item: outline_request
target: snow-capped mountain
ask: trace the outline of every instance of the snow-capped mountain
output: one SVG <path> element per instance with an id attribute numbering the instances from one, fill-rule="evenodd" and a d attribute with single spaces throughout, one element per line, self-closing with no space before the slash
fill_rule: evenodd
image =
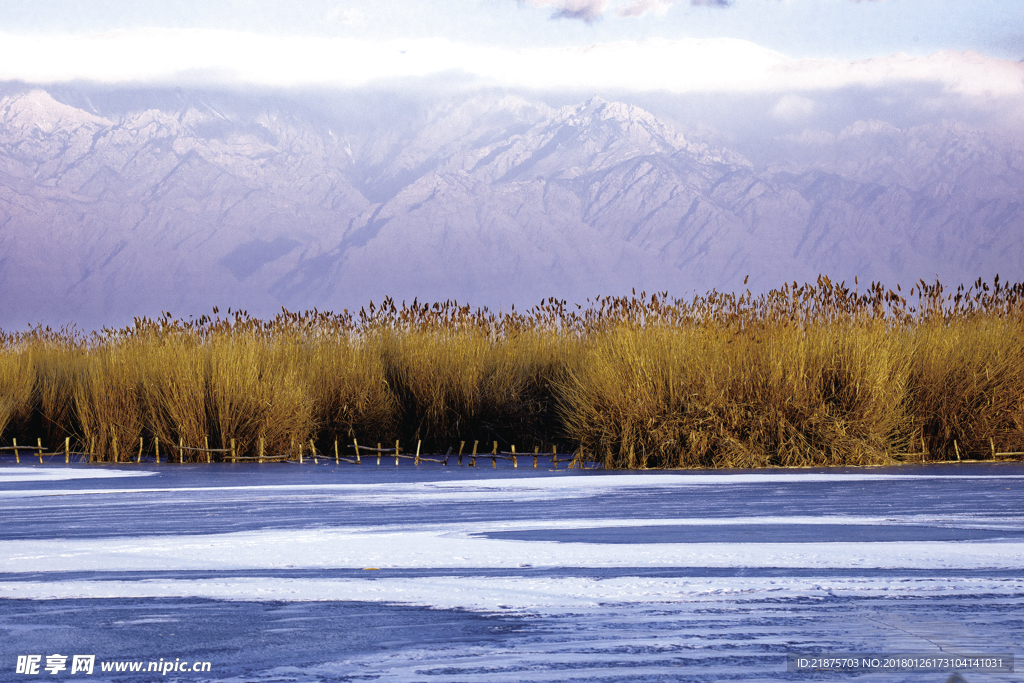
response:
<path id="1" fill-rule="evenodd" d="M 135 315 L 202 313 L 215 304 L 270 314 L 279 307 L 341 309 L 384 298 L 432 300 L 453 298 L 491 307 L 531 304 L 550 295 L 577 301 L 600 294 L 667 289 L 676 294 L 738 288 L 749 273 L 753 289 L 828 274 L 834 278 L 906 282 L 938 276 L 951 282 L 995 275 L 1018 280 L 1024 275 L 1024 154 L 1011 142 L 952 122 L 904 130 L 864 121 L 837 134 L 817 133 L 777 140 L 778 162 L 759 170 L 738 153 L 694 142 L 636 106 L 597 99 L 559 109 L 513 96 L 476 96 L 415 111 L 403 120 L 353 124 L 349 117 L 268 100 L 238 106 L 204 97 L 154 98 L 153 106 L 93 106 L 88 97 L 23 89 L 0 99 L 0 325 L 8 329 L 34 323 L 122 324 Z"/>

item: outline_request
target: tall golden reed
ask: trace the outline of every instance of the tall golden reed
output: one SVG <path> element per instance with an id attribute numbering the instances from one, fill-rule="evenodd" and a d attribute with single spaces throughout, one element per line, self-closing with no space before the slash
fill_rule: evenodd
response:
<path id="1" fill-rule="evenodd" d="M 143 372 L 145 367 L 145 351 L 141 338 L 127 337 L 116 337 L 114 342 L 98 345 L 88 349 L 83 362 L 79 363 L 73 394 L 75 413 L 80 430 L 77 439 L 101 460 L 127 461 L 143 433 L 145 425 Z"/>
<path id="2" fill-rule="evenodd" d="M 33 388 L 36 380 L 36 369 L 35 358 L 26 345 L 15 337 L 5 335 L 0 339 L 3 343 L 3 353 L 0 353 L 0 435 L 14 421 L 25 415 L 31 404 Z"/>
<path id="3" fill-rule="evenodd" d="M 910 368 L 910 353 L 899 334 L 892 334 L 880 325 L 849 326 L 823 325 L 808 328 L 774 325 L 743 333 L 715 326 L 680 328 L 658 324 L 648 327 L 614 328 L 590 340 L 571 366 L 561 390 L 566 427 L 576 440 L 607 467 L 749 467 L 879 463 L 887 461 L 896 436 L 911 430 L 904 389 Z"/>
<path id="4" fill-rule="evenodd" d="M 137 336 L 146 352 L 141 367 L 146 417 L 153 433 L 173 452 L 179 444 L 187 449 L 210 448 L 230 451 L 233 441 L 236 456 L 258 452 L 261 442 L 266 453 L 287 453 L 296 441 L 301 442 L 308 438 L 313 426 L 314 409 L 308 393 L 305 373 L 305 356 L 290 337 L 255 333 L 251 326 L 221 326 L 206 330 L 173 325 L 166 321 L 161 327 L 143 325 Z M 205 459 L 207 455 L 191 449 L 187 454 L 188 459 Z"/>
<path id="5" fill-rule="evenodd" d="M 49 443 L 53 444 L 64 441 L 65 436 L 75 433 L 75 392 L 85 361 L 85 349 L 80 336 L 66 332 L 55 333 L 50 330 L 37 328 L 27 336 L 26 347 L 34 358 L 36 373 L 34 397 L 29 407 L 36 415 L 40 423 L 41 436 Z"/>
<path id="6" fill-rule="evenodd" d="M 30 438 L 41 432 L 52 443 L 68 436 L 101 461 L 127 460 L 159 437 L 164 456 L 177 456 L 177 447 L 235 449 L 233 454 L 184 451 L 187 460 L 291 454 L 313 441 L 320 451 L 351 443 L 400 442 L 439 451 L 473 440 L 527 450 L 554 445 L 611 468 L 859 465 L 990 457 L 993 451 L 1024 451 L 1024 285 L 979 282 L 951 293 L 940 284 L 917 283 L 907 296 L 874 283 L 863 293 L 821 277 L 814 284 L 787 284 L 763 295 L 710 293 L 689 300 L 669 299 L 666 293 L 600 298 L 577 310 L 552 297 L 524 313 L 498 314 L 453 303 L 397 305 L 390 299 L 357 313 L 285 312 L 266 322 L 238 312 L 195 320 L 140 319 L 128 328 L 85 335 L 41 328 L 0 337 L 0 436 Z"/>
<path id="7" fill-rule="evenodd" d="M 451 444 L 461 436 L 476 435 L 489 442 L 493 437 L 505 444 L 543 439 L 544 423 L 554 417 L 553 404 L 547 397 L 553 389 L 551 381 L 564 364 L 564 345 L 559 338 L 541 331 L 524 330 L 498 336 L 486 329 L 421 329 L 408 330 L 381 329 L 371 335 L 388 379 L 398 422 L 411 428 L 411 439 Z"/>

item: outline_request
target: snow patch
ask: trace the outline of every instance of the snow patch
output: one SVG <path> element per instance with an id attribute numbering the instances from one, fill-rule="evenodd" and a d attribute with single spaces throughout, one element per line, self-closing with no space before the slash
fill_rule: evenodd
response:
<path id="1" fill-rule="evenodd" d="M 124 477 L 150 476 L 157 473 L 149 471 L 134 471 L 111 469 L 94 469 L 31 467 L 16 467 L 0 467 L 0 484 L 17 482 L 40 481 L 58 481 L 76 479 L 102 479 Z"/>
<path id="2" fill-rule="evenodd" d="M 443 576 L 435 577 L 355 579 L 309 579 L 254 577 L 224 579 L 182 580 L 24 582 L 0 583 L 0 597 L 38 600 L 98 598 L 203 598 L 249 602 L 365 601 L 414 604 L 444 609 L 556 611 L 613 604 L 704 603 L 794 598 L 885 597 L 897 592 L 902 596 L 998 595 L 1018 600 L 1024 585 L 1023 579 L 921 578 L 859 577 L 855 578 L 787 577 L 671 578 L 619 577 L 603 579 L 585 577 L 563 578 Z"/>
<path id="3" fill-rule="evenodd" d="M 1024 568 L 1024 543 L 1001 541 L 946 542 L 942 541 L 878 542 L 855 541 L 755 543 L 655 543 L 613 544 L 493 539 L 479 534 L 508 528 L 506 524 L 478 522 L 432 526 L 405 525 L 279 530 L 271 529 L 229 533 L 55 540 L 13 540 L 0 543 L 0 572 L 211 570 L 306 568 L 415 568 L 438 569 L 519 568 L 526 561 L 534 567 L 622 568 L 627 567 L 708 567 L 977 569 Z M 578 521 L 576 526 L 592 528 L 596 524 Z"/>

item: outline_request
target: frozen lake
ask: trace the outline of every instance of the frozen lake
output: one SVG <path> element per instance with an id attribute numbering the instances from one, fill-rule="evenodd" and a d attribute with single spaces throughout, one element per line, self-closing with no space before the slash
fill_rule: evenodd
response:
<path id="1" fill-rule="evenodd" d="M 1015 464 L 747 472 L 618 472 L 492 467 L 482 467 L 307 464 L 71 466 L 0 464 L 0 680 L 187 681 L 738 681 L 783 680 L 946 681 L 950 673 L 787 672 L 787 653 L 1017 654 L 1024 639 L 1024 465 Z M 209 671 L 155 673 L 101 672 L 101 663 L 210 662 Z M 1019 674 L 964 671 L 965 681 L 1019 681 Z M 70 671 L 75 654 L 96 655 L 93 675 Z M 39 675 L 16 674 L 17 660 L 39 654 Z M 47 655 L 68 655 L 67 670 L 46 671 Z"/>

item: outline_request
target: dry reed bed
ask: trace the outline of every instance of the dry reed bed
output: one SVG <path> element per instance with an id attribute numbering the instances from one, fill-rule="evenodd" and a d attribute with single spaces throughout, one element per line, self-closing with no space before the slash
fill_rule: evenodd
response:
<path id="1" fill-rule="evenodd" d="M 322 452 L 357 436 L 363 444 L 423 441 L 425 451 L 441 452 L 461 440 L 515 444 L 520 452 L 557 445 L 609 467 L 742 467 L 867 464 L 985 457 L 1024 449 L 1024 286 L 981 282 L 949 292 L 940 284 L 917 283 L 907 296 L 874 283 L 863 294 L 820 277 L 816 284 L 789 284 L 763 295 L 710 293 L 690 300 L 670 300 L 665 294 L 599 298 L 581 309 L 551 298 L 525 313 L 497 314 L 452 303 L 373 306 L 356 313 L 285 312 L 266 322 L 238 312 L 195 320 L 137 319 L 132 327 L 87 335 L 41 328 L 0 336 L 0 435 L 5 443 L 42 434 L 50 444 L 72 443 L 106 461 L 127 461 L 156 437 L 171 452 L 176 446 L 236 448 L 239 456 L 254 456 L 262 441 L 267 453 L 289 453 L 312 440 Z"/>

